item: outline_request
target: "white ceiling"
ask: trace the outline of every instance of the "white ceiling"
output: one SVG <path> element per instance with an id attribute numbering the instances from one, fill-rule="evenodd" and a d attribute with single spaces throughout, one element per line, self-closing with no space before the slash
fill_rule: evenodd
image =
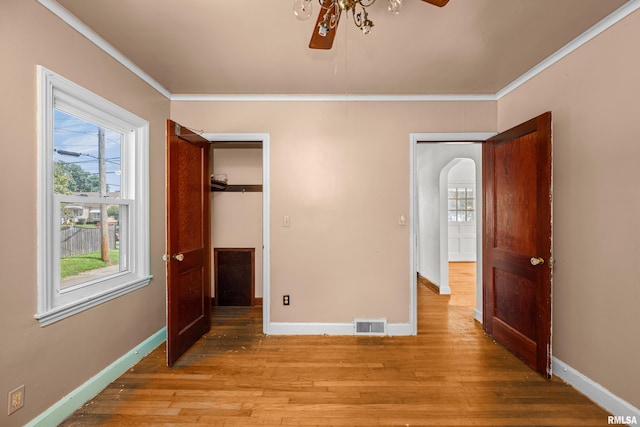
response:
<path id="1" fill-rule="evenodd" d="M 310 94 L 355 95 L 463 95 L 496 94 L 523 74 L 625 4 L 626 0 L 452 0 L 442 9 L 417 0 L 404 0 L 402 13 L 393 16 L 386 10 L 387 0 L 378 0 L 368 10 L 375 25 L 370 35 L 363 35 L 353 24 L 351 18 L 342 17 L 333 48 L 328 51 L 312 50 L 307 47 L 319 8 L 314 0 L 314 16 L 306 21 L 298 21 L 292 14 L 292 0 L 58 0 L 59 4 L 84 23 L 172 94 L 203 94 L 218 95 L 269 94 L 292 95 Z"/>

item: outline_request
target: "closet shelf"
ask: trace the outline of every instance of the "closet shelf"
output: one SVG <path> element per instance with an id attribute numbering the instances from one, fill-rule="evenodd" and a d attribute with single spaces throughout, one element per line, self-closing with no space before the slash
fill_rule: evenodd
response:
<path id="1" fill-rule="evenodd" d="M 263 192 L 263 185 L 227 185 L 225 182 L 224 186 L 216 185 L 212 182 L 211 189 L 212 192 L 243 192 L 241 193 L 248 192 Z"/>

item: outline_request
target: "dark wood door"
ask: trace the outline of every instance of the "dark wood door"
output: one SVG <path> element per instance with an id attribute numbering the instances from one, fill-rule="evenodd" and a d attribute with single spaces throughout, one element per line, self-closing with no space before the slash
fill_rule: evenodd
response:
<path id="1" fill-rule="evenodd" d="M 200 136 L 172 121 L 167 120 L 167 249 L 168 253 L 167 282 L 167 362 L 169 367 L 210 328 L 211 293 L 210 284 L 211 263 L 210 258 L 210 213 L 209 142 Z"/>
<path id="2" fill-rule="evenodd" d="M 498 341 L 538 372 L 550 378 L 551 373 L 551 335 L 552 231 L 551 215 L 552 199 L 552 171 L 551 112 L 540 116 L 496 136 L 485 143 L 483 147 L 484 224 L 483 259 L 483 328 Z"/>
<path id="3" fill-rule="evenodd" d="M 255 248 L 214 248 L 215 301 L 217 305 L 224 306 L 250 306 L 254 305 L 255 280 Z"/>

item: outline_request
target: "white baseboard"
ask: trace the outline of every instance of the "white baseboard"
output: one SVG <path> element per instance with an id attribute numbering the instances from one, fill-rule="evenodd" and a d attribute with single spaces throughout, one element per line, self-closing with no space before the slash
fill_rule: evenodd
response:
<path id="1" fill-rule="evenodd" d="M 28 427 L 44 427 L 57 425 L 78 409 L 88 401 L 94 397 L 139 361 L 166 340 L 166 327 L 164 327 L 93 377 L 64 397 L 44 412 L 25 425 Z"/>
<path id="2" fill-rule="evenodd" d="M 478 310 L 479 309 L 474 309 L 474 311 L 473 316 L 475 320 L 482 324 L 483 322 L 483 316 L 482 311 Z"/>
<path id="3" fill-rule="evenodd" d="M 388 323 L 387 326 L 388 336 L 410 336 L 415 335 L 412 328 L 410 323 Z"/>
<path id="4" fill-rule="evenodd" d="M 443 285 L 439 286 L 439 294 L 444 295 L 451 295 L 451 290 L 450 286 L 446 285 Z"/>
<path id="5" fill-rule="evenodd" d="M 270 335 L 354 335 L 353 323 L 317 323 L 277 322 L 271 322 L 266 329 L 266 333 Z M 404 336 L 413 335 L 410 323 L 387 323 L 387 335 L 392 336 Z"/>
<path id="6" fill-rule="evenodd" d="M 640 410 L 624 400 L 620 398 L 602 386 L 557 358 L 552 357 L 552 368 L 553 374 L 569 384 L 574 388 L 602 407 L 613 415 L 629 417 L 634 417 L 640 421 Z"/>

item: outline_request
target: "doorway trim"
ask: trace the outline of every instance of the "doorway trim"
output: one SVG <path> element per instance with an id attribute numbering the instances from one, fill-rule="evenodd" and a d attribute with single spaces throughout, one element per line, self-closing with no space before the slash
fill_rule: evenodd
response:
<path id="1" fill-rule="evenodd" d="M 202 136 L 211 142 L 262 142 L 262 183 L 263 187 L 262 192 L 262 255 L 263 273 L 262 282 L 263 304 L 262 308 L 263 322 L 263 333 L 269 334 L 270 316 L 270 214 L 270 170 L 269 166 L 270 162 L 270 133 L 203 133 Z"/>
<path id="2" fill-rule="evenodd" d="M 460 132 L 458 133 L 410 133 L 409 143 L 410 163 L 410 204 L 409 208 L 411 213 L 409 220 L 410 248 L 409 258 L 410 266 L 410 314 L 409 314 L 411 333 L 417 335 L 417 247 L 418 241 L 417 230 L 418 209 L 417 196 L 417 146 L 419 141 L 430 142 L 474 142 L 485 141 L 497 134 L 494 132 L 485 133 L 471 132 Z M 477 267 L 480 271 L 476 276 L 476 295 L 480 296 L 477 300 L 477 306 L 474 312 L 474 318 L 482 323 L 482 277 L 481 273 L 482 261 L 481 251 L 482 239 L 477 240 L 478 250 Z"/>

